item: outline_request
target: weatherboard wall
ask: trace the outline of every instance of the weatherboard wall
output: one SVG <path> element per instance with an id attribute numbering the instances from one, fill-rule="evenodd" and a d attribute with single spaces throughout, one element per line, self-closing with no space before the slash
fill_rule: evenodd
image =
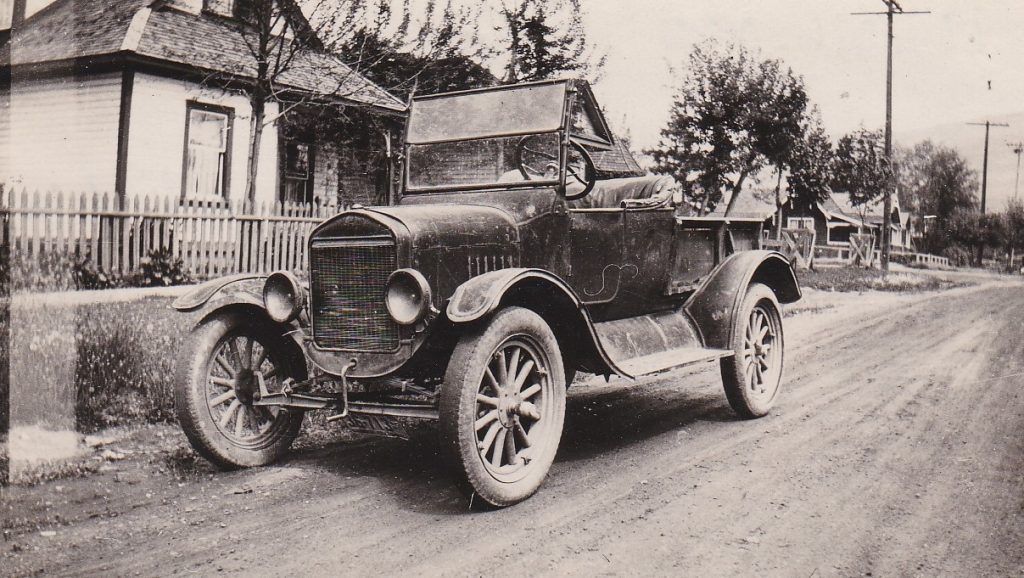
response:
<path id="1" fill-rule="evenodd" d="M 238 93 L 204 86 L 188 80 L 174 79 L 143 73 L 135 73 L 132 94 L 126 177 L 128 196 L 153 195 L 181 200 L 185 147 L 186 112 L 189 101 L 230 109 L 233 114 L 227 199 L 232 206 L 240 206 L 245 194 L 251 111 L 247 97 Z M 278 139 L 276 125 L 272 123 L 263 129 L 256 192 L 257 203 L 271 203 L 277 199 Z M 267 108 L 268 117 L 278 112 L 275 104 L 269 104 Z"/>
<path id="2" fill-rule="evenodd" d="M 55 78 L 14 78 L 11 85 L 9 110 L 2 122 L 9 122 L 8 130 L 0 130 L 0 180 L 31 189 L 48 190 L 114 192 L 115 185 L 121 86 L 122 74 L 114 73 L 74 77 L 69 75 Z"/>

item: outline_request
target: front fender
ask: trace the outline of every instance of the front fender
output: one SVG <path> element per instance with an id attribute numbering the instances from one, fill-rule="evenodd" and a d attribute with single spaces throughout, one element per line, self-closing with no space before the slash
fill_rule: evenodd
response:
<path id="1" fill-rule="evenodd" d="M 594 373 L 607 375 L 612 373 L 629 377 L 610 357 L 602 344 L 586 307 L 569 286 L 557 276 L 541 269 L 507 268 L 474 277 L 458 287 L 448 302 L 445 315 L 453 324 L 465 324 L 484 318 L 502 306 L 521 306 L 529 308 L 542 316 L 554 332 L 564 355 L 571 355 L 580 366 Z"/>
<path id="2" fill-rule="evenodd" d="M 544 270 L 520 268 L 506 268 L 474 277 L 459 286 L 450 299 L 446 309 L 447 318 L 454 323 L 466 323 L 477 320 L 494 312 L 509 289 L 523 281 L 534 280 L 540 281 L 566 297 L 578 308 L 582 303 L 572 290 L 558 277 Z"/>
<path id="3" fill-rule="evenodd" d="M 763 283 L 772 289 L 780 303 L 791 303 L 801 299 L 801 291 L 792 267 L 783 255 L 773 251 L 754 250 L 736 252 L 716 267 L 683 306 L 699 328 L 706 348 L 731 349 L 735 319 L 750 283 Z"/>
<path id="4" fill-rule="evenodd" d="M 172 304 L 173 309 L 185 312 L 197 310 L 201 308 L 209 309 L 216 308 L 214 304 L 244 303 L 262 306 L 262 294 L 263 282 L 266 276 L 243 273 L 214 279 L 200 285 L 175 300 Z"/>

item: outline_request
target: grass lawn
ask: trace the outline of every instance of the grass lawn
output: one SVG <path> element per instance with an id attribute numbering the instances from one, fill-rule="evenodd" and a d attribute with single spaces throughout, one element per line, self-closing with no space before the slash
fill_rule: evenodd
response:
<path id="1" fill-rule="evenodd" d="M 960 286 L 966 283 L 961 280 L 956 280 L 935 275 L 912 272 L 890 272 L 884 275 L 880 270 L 849 267 L 820 267 L 816 270 L 797 271 L 797 276 L 802 287 L 827 291 L 856 292 L 872 290 L 900 292 L 938 290 Z"/>
<path id="2" fill-rule="evenodd" d="M 173 370 L 177 354 L 189 329 L 196 322 L 195 315 L 183 314 L 170 309 L 171 297 L 153 297 L 110 303 L 37 303 L 28 297 L 12 307 L 11 318 L 10 396 L 12 425 L 35 425 L 88 432 L 106 427 L 131 423 L 168 421 L 173 419 Z"/>

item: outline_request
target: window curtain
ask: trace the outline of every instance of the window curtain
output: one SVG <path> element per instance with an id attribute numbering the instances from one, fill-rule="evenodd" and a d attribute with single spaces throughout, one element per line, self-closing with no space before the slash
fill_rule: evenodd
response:
<path id="1" fill-rule="evenodd" d="M 186 195 L 200 197 L 223 196 L 225 144 L 228 119 L 226 115 L 200 110 L 191 110 L 189 121 L 189 142 L 187 158 Z"/>

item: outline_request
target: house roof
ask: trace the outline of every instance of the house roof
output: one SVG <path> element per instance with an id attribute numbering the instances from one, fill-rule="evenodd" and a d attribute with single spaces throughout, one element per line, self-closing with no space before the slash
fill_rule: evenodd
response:
<path id="1" fill-rule="evenodd" d="M 775 203 L 765 200 L 768 194 L 752 186 L 743 188 L 729 217 L 740 219 L 754 218 L 764 220 L 774 215 L 776 211 Z M 709 215 L 723 218 L 728 204 L 728 199 L 723 199 Z M 774 191 L 769 194 L 774 195 Z"/>
<path id="2" fill-rule="evenodd" d="M 192 14 L 153 0 L 58 0 L 26 20 L 0 54 L 0 61 L 13 66 L 37 64 L 111 55 L 131 54 L 211 72 L 246 78 L 255 77 L 255 60 L 250 53 L 238 22 L 208 13 Z M 300 52 L 278 79 L 279 84 L 298 91 L 319 94 L 398 111 L 406 109 L 403 103 L 349 67 L 336 56 L 322 51 L 307 50 Z"/>
<path id="3" fill-rule="evenodd" d="M 609 178 L 628 176 L 642 176 L 646 173 L 639 165 L 622 140 L 616 139 L 610 151 L 593 150 L 589 151 L 600 177 Z"/>
<path id="4" fill-rule="evenodd" d="M 826 218 L 834 218 L 848 222 L 856 226 L 881 226 L 884 219 L 884 202 L 881 197 L 862 206 L 856 206 L 851 202 L 850 195 L 844 192 L 834 192 L 817 206 L 825 214 Z M 892 224 L 895 228 L 905 224 L 905 217 L 900 209 L 898 197 L 894 195 L 892 200 L 893 208 L 897 215 Z"/>

